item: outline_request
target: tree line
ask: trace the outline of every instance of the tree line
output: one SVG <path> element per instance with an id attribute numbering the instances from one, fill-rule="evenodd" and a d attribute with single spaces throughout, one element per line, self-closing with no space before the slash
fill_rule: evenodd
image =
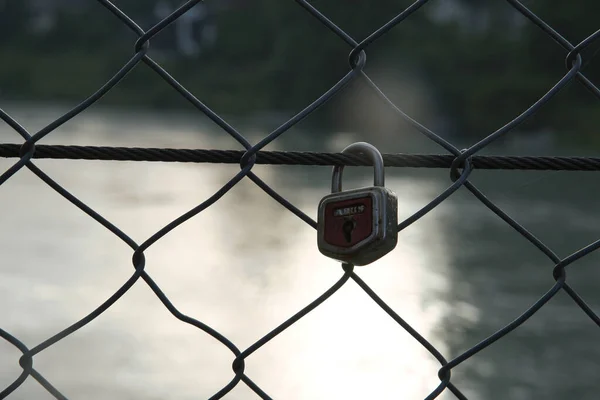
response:
<path id="1" fill-rule="evenodd" d="M 547 34 L 504 1 L 457 0 L 450 2 L 429 2 L 368 48 L 365 71 L 386 92 L 386 85 L 392 87 L 390 97 L 402 108 L 416 113 L 415 119 L 433 117 L 442 128 L 457 135 L 480 137 L 498 128 L 523 111 L 553 86 L 567 71 L 565 64 L 566 51 Z M 200 16 L 184 30 L 173 24 L 151 41 L 149 53 L 188 89 L 217 112 L 242 115 L 267 110 L 299 110 L 319 96 L 350 70 L 348 59 L 351 47 L 294 2 L 278 0 L 207 2 Z M 0 96 L 11 99 L 58 100 L 79 100 L 95 91 L 133 55 L 134 33 L 98 3 L 75 7 L 68 5 L 40 11 L 32 10 L 30 2 L 0 1 Z M 575 81 L 564 89 L 537 114 L 523 124 L 522 129 L 531 131 L 552 130 L 568 137 L 593 139 L 600 120 L 598 99 Z M 408 1 L 377 0 L 377 4 L 361 1 L 328 2 L 324 0 L 314 0 L 312 4 L 359 42 L 408 6 Z M 158 107 L 185 107 L 185 101 L 146 67 L 140 67 L 133 72 L 101 101 L 107 104 Z M 542 2 L 532 0 L 523 2 L 574 45 L 600 28 L 592 0 L 581 0 L 575 5 L 568 2 Z M 335 124 L 360 124 L 368 121 L 372 108 L 363 106 L 378 101 L 363 82 L 357 81 L 316 114 L 316 118 Z M 146 30 L 157 21 L 157 1 L 114 1 Z M 592 59 L 600 47 L 600 41 L 583 51 L 584 72 L 591 80 L 600 83 L 600 62 Z M 189 35 L 200 50 L 187 54 L 173 51 L 184 35 Z M 163 6 L 175 7 L 175 2 L 163 1 Z"/>

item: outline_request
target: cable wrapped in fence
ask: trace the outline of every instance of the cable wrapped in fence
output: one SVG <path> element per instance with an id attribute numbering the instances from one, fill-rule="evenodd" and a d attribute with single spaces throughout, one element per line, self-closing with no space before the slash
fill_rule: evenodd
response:
<path id="1" fill-rule="evenodd" d="M 148 148 L 48 145 L 38 145 L 32 159 L 61 159 L 84 160 L 163 162 L 239 164 L 245 151 L 234 150 Z M 472 156 L 473 167 L 479 169 L 504 170 L 542 170 L 565 171 L 600 171 L 600 158 L 591 157 L 485 156 Z M 262 151 L 257 153 L 256 164 L 327 166 L 339 165 L 356 166 L 369 166 L 368 161 L 356 156 L 339 153 L 329 153 L 282 151 Z M 450 168 L 456 157 L 451 155 L 429 154 L 383 154 L 386 167 L 421 168 Z M 0 157 L 12 158 L 19 157 L 21 145 L 13 144 L 0 144 Z"/>

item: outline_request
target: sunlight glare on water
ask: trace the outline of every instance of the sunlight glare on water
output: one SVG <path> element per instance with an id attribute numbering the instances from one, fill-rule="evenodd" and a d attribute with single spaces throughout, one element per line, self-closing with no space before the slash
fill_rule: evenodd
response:
<path id="1" fill-rule="evenodd" d="M 146 251 L 146 270 L 181 311 L 213 327 L 243 350 L 319 296 L 343 275 L 340 264 L 319 254 L 316 244 L 316 232 L 265 194 L 249 180 L 244 180 L 213 206 L 169 233 Z M 2 215 L 1 246 L 6 263 L 0 274 L 0 299 L 11 306 L 0 309 L 2 327 L 32 347 L 86 315 L 107 298 L 132 274 L 131 248 L 54 192 L 28 171 L 22 170 L 0 189 Z M 296 400 L 324 398 L 362 399 L 422 398 L 437 386 L 437 361 L 368 297 L 352 280 L 328 301 L 247 358 L 245 370 L 249 377 L 272 397 Z M 207 398 L 230 381 L 233 356 L 226 347 L 204 333 L 173 318 L 141 279 L 122 299 L 92 323 L 35 357 L 35 367 L 67 397 L 92 399 Z M 240 169 L 234 165 L 185 164 L 40 160 L 35 163 L 67 189 L 140 243 L 166 224 L 206 199 Z M 437 217 L 429 216 L 404 231 L 395 251 L 374 264 L 355 270 L 406 321 L 444 353 L 444 338 L 434 333 L 446 311 L 440 300 L 450 288 L 446 276 L 445 243 Z M 144 123 L 106 118 L 90 112 L 49 137 L 49 143 L 152 147 L 229 148 L 231 142 L 225 135 L 199 132 L 192 123 L 172 126 L 158 120 Z M 318 202 L 329 188 L 328 171 L 311 176 L 312 170 L 286 178 L 280 167 L 256 166 L 254 172 L 314 219 Z M 444 188 L 409 178 L 392 178 L 386 183 L 399 193 L 399 210 L 405 219 Z M 4 387 L 19 374 L 18 353 L 3 343 L 0 348 L 0 386 Z M 32 378 L 12 395 L 14 399 L 39 398 L 41 391 Z M 225 398 L 252 399 L 257 396 L 241 384 Z M 3 141 L 17 141 L 6 128 L 2 128 Z M 1 169 L 7 169 L 15 160 L 0 160 Z"/>

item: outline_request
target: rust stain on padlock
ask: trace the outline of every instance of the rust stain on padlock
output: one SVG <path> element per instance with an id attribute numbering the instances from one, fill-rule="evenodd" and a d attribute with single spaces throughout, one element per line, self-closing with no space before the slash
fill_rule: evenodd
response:
<path id="1" fill-rule="evenodd" d="M 344 201 L 328 203 L 325 208 L 325 213 L 332 218 L 325 219 L 324 239 L 328 243 L 335 246 L 346 247 L 351 247 L 369 237 L 372 232 L 372 199 L 369 195 L 361 198 L 356 198 Z M 350 236 L 350 240 L 346 237 L 344 225 L 349 221 L 353 221 L 353 225 Z"/>

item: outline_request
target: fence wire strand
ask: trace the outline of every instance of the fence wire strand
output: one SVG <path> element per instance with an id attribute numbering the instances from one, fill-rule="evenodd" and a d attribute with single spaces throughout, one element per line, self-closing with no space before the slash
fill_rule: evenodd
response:
<path id="1" fill-rule="evenodd" d="M 583 59 L 581 52 L 600 37 L 600 31 L 595 32 L 577 44 L 572 44 L 543 20 L 517 0 L 505 1 L 565 49 L 565 75 L 527 109 L 500 128 L 466 149 L 460 149 L 399 109 L 364 71 L 368 47 L 418 11 L 429 0 L 418 0 L 361 41 L 357 41 L 306 0 L 295 0 L 298 5 L 349 46 L 349 70 L 328 90 L 291 118 L 254 145 L 226 121 L 197 98 L 147 54 L 151 39 L 202 0 L 187 1 L 167 17 L 146 31 L 109 0 L 96 1 L 136 35 L 131 58 L 98 90 L 75 107 L 34 134 L 30 133 L 7 113 L 0 109 L 0 118 L 22 138 L 23 143 L 0 143 L 0 156 L 20 159 L 0 175 L 0 186 L 25 167 L 67 200 L 115 235 L 133 250 L 131 275 L 110 297 L 84 317 L 30 349 L 8 331 L 0 329 L 0 337 L 23 353 L 18 361 L 23 371 L 13 382 L 0 391 L 0 398 L 6 398 L 31 376 L 56 399 L 67 399 L 65 395 L 33 367 L 35 356 L 82 328 L 112 306 L 131 288 L 142 280 L 176 319 L 197 328 L 215 339 L 232 352 L 232 377 L 229 383 L 214 394 L 211 399 L 222 398 L 241 382 L 263 399 L 269 399 L 268 384 L 252 380 L 245 370 L 245 360 L 324 302 L 350 281 L 355 283 L 404 330 L 408 333 L 440 363 L 439 382 L 425 398 L 434 399 L 447 389 L 459 399 L 467 398 L 451 380 L 451 372 L 457 366 L 504 337 L 529 319 L 563 289 L 589 318 L 600 327 L 600 318 L 566 281 L 566 267 L 600 248 L 599 240 L 562 259 L 540 240 L 485 196 L 468 178 L 475 169 L 518 169 L 600 171 L 600 158 L 572 157 L 541 157 L 483 156 L 477 154 L 496 140 L 513 132 L 515 127 L 534 114 L 559 91 L 575 80 L 600 99 L 600 90 L 582 72 Z M 179 311 L 145 269 L 145 251 L 181 224 L 211 206 L 243 179 L 247 177 L 272 198 L 315 229 L 316 223 L 253 173 L 254 164 L 325 165 L 367 165 L 368 161 L 355 156 L 334 153 L 282 152 L 261 150 L 336 95 L 353 80 L 363 80 L 382 102 L 421 134 L 448 153 L 435 155 L 411 154 L 384 154 L 385 166 L 443 168 L 450 170 L 451 185 L 414 214 L 399 223 L 397 230 L 401 231 L 427 214 L 459 189 L 464 188 L 546 256 L 554 266 L 553 273 L 555 284 L 526 310 L 488 337 L 449 360 L 384 301 L 356 273 L 352 264 L 342 264 L 343 274 L 327 291 L 246 349 L 240 349 L 224 335 L 206 324 Z M 35 164 L 34 160 L 43 158 L 100 160 L 229 163 L 239 164 L 240 170 L 224 185 L 205 201 L 178 217 L 140 244 L 56 182 Z M 169 149 L 37 145 L 39 141 L 95 103 L 141 63 L 146 65 L 196 108 L 243 146 L 245 150 Z"/>

